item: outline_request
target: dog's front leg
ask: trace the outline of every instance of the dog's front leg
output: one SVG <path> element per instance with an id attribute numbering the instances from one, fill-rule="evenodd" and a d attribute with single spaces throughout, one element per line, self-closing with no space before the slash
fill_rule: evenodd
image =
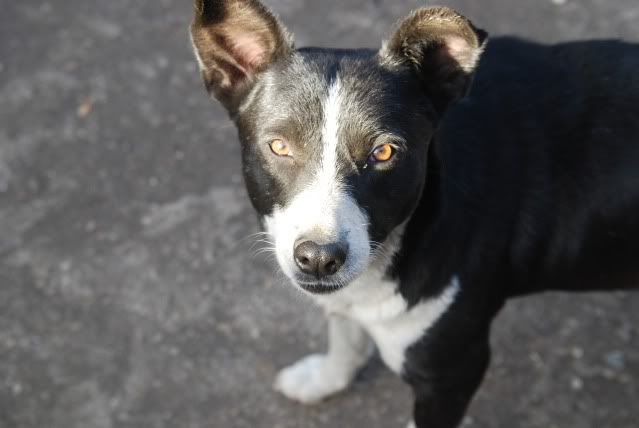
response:
<path id="1" fill-rule="evenodd" d="M 467 407 L 480 384 L 489 363 L 490 355 L 490 350 L 487 332 L 484 339 L 468 339 L 468 343 L 464 346 L 446 346 L 446 343 L 433 343 L 436 349 L 426 347 L 413 349 L 412 363 L 406 367 L 405 378 L 411 385 L 415 395 L 414 412 L 414 422 L 408 427 L 423 428 L 455 428 L 460 425 Z"/>
<path id="2" fill-rule="evenodd" d="M 280 371 L 274 385 L 275 389 L 291 399 L 307 404 L 311 404 L 342 391 L 350 384 L 357 373 L 365 364 L 371 355 L 373 349 L 372 342 L 366 332 L 356 322 L 342 316 L 334 314 L 329 314 L 329 345 L 327 354 L 312 354 L 287 367 Z"/>

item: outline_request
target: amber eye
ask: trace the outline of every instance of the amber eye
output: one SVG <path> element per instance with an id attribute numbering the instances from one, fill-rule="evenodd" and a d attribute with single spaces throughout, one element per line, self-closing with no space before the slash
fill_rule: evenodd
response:
<path id="1" fill-rule="evenodd" d="M 290 148 L 288 144 L 284 141 L 280 139 L 276 139 L 272 141 L 271 141 L 269 145 L 273 153 L 279 156 L 290 156 Z"/>
<path id="2" fill-rule="evenodd" d="M 370 156 L 370 160 L 374 162 L 387 162 L 392 158 L 395 153 L 395 148 L 390 144 L 383 144 L 374 149 Z"/>

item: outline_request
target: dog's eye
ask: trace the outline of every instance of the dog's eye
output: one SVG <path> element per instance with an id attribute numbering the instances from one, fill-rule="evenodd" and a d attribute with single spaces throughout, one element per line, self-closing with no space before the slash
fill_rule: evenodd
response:
<path id="1" fill-rule="evenodd" d="M 289 156 L 291 155 L 289 146 L 284 140 L 278 139 L 276 139 L 271 141 L 269 145 L 273 153 L 279 156 Z"/>
<path id="2" fill-rule="evenodd" d="M 394 156 L 396 151 L 395 147 L 387 143 L 388 144 L 383 144 L 375 148 L 371 153 L 369 160 L 372 162 L 386 162 L 390 160 Z"/>

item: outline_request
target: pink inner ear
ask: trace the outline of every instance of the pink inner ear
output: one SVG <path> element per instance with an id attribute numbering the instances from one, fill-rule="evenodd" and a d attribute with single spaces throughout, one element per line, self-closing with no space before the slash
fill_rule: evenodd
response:
<path id="1" fill-rule="evenodd" d="M 467 57 L 469 52 L 469 45 L 467 41 L 460 37 L 450 36 L 445 39 L 446 46 L 450 55 L 458 59 Z"/>
<path id="2" fill-rule="evenodd" d="M 262 40 L 255 34 L 242 34 L 230 35 L 229 39 L 233 41 L 232 49 L 234 56 L 242 66 L 246 67 L 248 71 L 255 70 L 263 64 L 266 50 Z"/>
<path id="3" fill-rule="evenodd" d="M 446 49 L 449 55 L 457 61 L 463 69 L 468 70 L 474 68 L 478 60 L 481 49 L 474 49 L 464 38 L 455 36 L 448 36 L 444 38 Z"/>

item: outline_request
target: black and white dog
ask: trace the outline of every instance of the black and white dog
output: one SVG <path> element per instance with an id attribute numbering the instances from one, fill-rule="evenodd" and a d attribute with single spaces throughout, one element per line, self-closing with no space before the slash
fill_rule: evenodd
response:
<path id="1" fill-rule="evenodd" d="M 245 180 L 250 198 L 275 248 L 279 267 L 294 284 L 324 307 L 330 320 L 330 344 L 327 354 L 309 356 L 280 372 L 275 387 L 289 398 L 311 404 L 346 388 L 371 354 L 371 337 L 385 363 L 411 385 L 415 395 L 414 426 L 431 428 L 457 427 L 489 364 L 489 325 L 507 298 L 541 290 L 583 290 L 627 288 L 639 285 L 639 46 L 613 41 L 588 42 L 543 46 L 514 39 L 496 39 L 486 46 L 486 33 L 455 11 L 441 7 L 419 9 L 405 18 L 380 50 L 294 49 L 292 38 L 272 13 L 256 0 L 196 0 L 192 39 L 207 89 L 227 108 L 240 133 Z"/>

